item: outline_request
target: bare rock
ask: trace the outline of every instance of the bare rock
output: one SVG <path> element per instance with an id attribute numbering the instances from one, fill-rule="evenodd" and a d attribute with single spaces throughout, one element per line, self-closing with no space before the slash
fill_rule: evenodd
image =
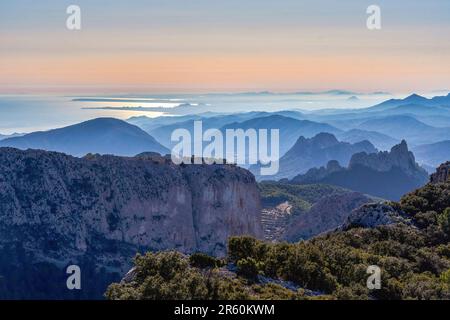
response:
<path id="1" fill-rule="evenodd" d="M 437 168 L 435 173 L 431 175 L 430 181 L 432 184 L 443 183 L 449 181 L 450 177 L 450 161 L 447 162 L 442 164 Z"/>
<path id="2" fill-rule="evenodd" d="M 187 253 L 199 251 L 218 256 L 225 255 L 227 238 L 234 235 L 248 235 L 262 237 L 260 218 L 261 209 L 259 192 L 253 175 L 245 169 L 228 165 L 176 165 L 159 156 L 148 154 L 144 156 L 127 158 L 123 157 L 92 155 L 88 157 L 78 158 L 59 153 L 36 150 L 23 151 L 10 148 L 0 148 L 0 249 L 18 245 L 28 254 L 39 260 L 53 262 L 63 265 L 90 257 L 96 262 L 92 265 L 122 272 L 128 270 L 133 256 L 138 252 L 172 249 Z"/>
<path id="3" fill-rule="evenodd" d="M 370 228 L 374 228 L 378 226 L 384 225 L 388 225 L 400 223 L 411 224 L 411 223 L 403 213 L 398 211 L 391 206 L 385 203 L 375 203 L 373 204 L 367 204 L 353 211 L 349 216 L 347 220 L 342 227 L 343 230 L 347 230 L 355 227 Z"/>
<path id="4" fill-rule="evenodd" d="M 340 195 L 332 195 L 325 197 L 312 206 L 312 208 L 307 212 L 301 214 L 293 220 L 287 229 L 284 238 L 292 243 L 300 240 L 305 240 L 325 232 L 333 230 L 343 224 L 354 209 L 373 201 L 372 199 L 360 193 L 354 192 L 350 192 Z"/>

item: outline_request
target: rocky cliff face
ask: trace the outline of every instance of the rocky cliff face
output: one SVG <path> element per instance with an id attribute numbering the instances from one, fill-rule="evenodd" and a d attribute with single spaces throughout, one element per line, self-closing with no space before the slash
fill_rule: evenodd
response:
<path id="1" fill-rule="evenodd" d="M 120 274 L 127 270 L 135 253 L 139 251 L 173 249 L 185 252 L 201 251 L 216 255 L 224 255 L 226 247 L 226 241 L 229 236 L 247 234 L 261 237 L 259 193 L 253 175 L 240 167 L 224 165 L 188 165 L 176 166 L 168 159 L 154 156 L 150 157 L 126 158 L 110 156 L 91 156 L 76 158 L 58 153 L 32 150 L 24 151 L 7 148 L 0 148 L 0 249 L 12 256 L 9 262 L 14 263 L 20 251 L 22 258 L 34 265 L 42 262 L 61 267 L 70 263 L 81 263 L 87 259 L 94 269 L 103 268 Z M 6 272 L 10 266 L 3 265 L 0 272 Z"/>
<path id="2" fill-rule="evenodd" d="M 407 142 L 404 139 L 401 143 L 392 147 L 390 152 L 382 152 L 369 154 L 365 153 L 360 153 L 353 155 L 350 161 L 349 169 L 358 165 L 370 168 L 376 171 L 385 172 L 389 171 L 394 168 L 398 168 L 407 175 L 420 179 L 424 176 L 427 176 L 427 172 L 416 163 L 415 158 L 412 152 L 408 150 Z"/>
<path id="3" fill-rule="evenodd" d="M 435 173 L 431 175 L 430 182 L 434 184 L 438 183 L 442 183 L 447 182 L 450 178 L 450 161 L 447 162 L 443 164 L 442 164 L 437 168 Z"/>
<path id="4" fill-rule="evenodd" d="M 393 147 L 390 152 L 381 152 L 368 154 L 364 152 L 354 154 L 351 159 L 348 168 L 344 168 L 335 162 L 329 162 L 326 168 L 324 167 L 309 170 L 306 174 L 297 176 L 292 179 L 292 182 L 301 184 L 316 183 L 322 183 L 335 185 L 386 199 L 397 201 L 402 195 L 426 184 L 429 178 L 427 172 L 416 163 L 413 153 L 409 151 L 406 142 L 402 141 L 400 144 Z"/>
<path id="5" fill-rule="evenodd" d="M 311 138 L 306 138 L 302 136 L 297 140 L 293 147 L 280 158 L 279 165 L 279 171 L 276 175 L 265 177 L 258 177 L 264 180 L 277 180 L 286 178 L 290 179 L 299 174 L 301 174 L 312 168 L 325 165 L 331 160 L 335 160 L 346 166 L 351 158 L 353 154 L 362 152 L 369 153 L 377 152 L 377 149 L 368 141 L 363 141 L 352 144 L 338 141 L 335 136 L 329 133 L 320 133 Z M 251 171 L 258 175 L 257 166 L 249 168 Z"/>
<path id="6" fill-rule="evenodd" d="M 384 203 L 374 203 L 372 204 L 366 204 L 355 210 L 351 213 L 342 227 L 343 230 L 347 230 L 351 228 L 357 227 L 368 228 L 374 228 L 378 226 L 385 225 L 389 225 L 398 223 L 402 223 L 410 225 L 411 223 L 407 216 L 402 212 L 398 211 L 388 204 Z"/>
<path id="7" fill-rule="evenodd" d="M 285 239 L 291 242 L 296 242 L 301 240 L 305 240 L 324 232 L 333 230 L 339 226 L 345 221 L 353 210 L 374 200 L 362 194 L 355 192 L 350 192 L 340 195 L 331 195 L 322 199 L 314 205 L 312 207 L 308 212 L 301 214 L 293 220 L 284 235 Z"/>

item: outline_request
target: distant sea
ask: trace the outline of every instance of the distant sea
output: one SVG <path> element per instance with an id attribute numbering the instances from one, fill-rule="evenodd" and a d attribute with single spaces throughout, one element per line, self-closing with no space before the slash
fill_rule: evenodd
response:
<path id="1" fill-rule="evenodd" d="M 146 107 L 161 107 L 172 108 L 180 104 L 180 102 L 173 102 L 169 100 L 162 102 L 155 103 L 150 100 L 144 103 L 130 102 L 123 103 L 119 102 L 73 101 L 74 97 L 24 96 L 0 96 L 0 134 L 25 133 L 61 127 L 87 120 L 100 117 L 112 117 L 122 119 L 126 119 L 133 116 L 138 116 L 145 115 L 149 117 L 156 117 L 164 114 L 163 112 L 114 110 L 108 109 L 93 109 L 95 108 L 124 106 L 129 107 L 145 106 Z"/>
<path id="2" fill-rule="evenodd" d="M 16 95 L 0 95 L 0 134 L 25 133 L 62 127 L 98 117 L 113 117 L 121 119 L 127 119 L 133 116 L 142 116 L 155 117 L 163 115 L 180 115 L 190 113 L 199 113 L 210 112 L 223 113 L 257 111 L 275 111 L 291 109 L 303 110 L 317 110 L 323 108 L 359 108 L 373 105 L 392 97 L 390 94 L 357 94 L 348 92 L 277 94 L 265 92 L 256 92 L 254 93 L 226 94 L 199 94 L 195 95 L 181 94 L 142 96 L 76 96 Z"/>

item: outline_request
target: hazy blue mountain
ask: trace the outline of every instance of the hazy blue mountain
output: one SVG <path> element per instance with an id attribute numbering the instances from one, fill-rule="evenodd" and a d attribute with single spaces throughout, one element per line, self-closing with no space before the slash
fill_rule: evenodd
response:
<path id="1" fill-rule="evenodd" d="M 141 129 L 124 121 L 112 118 L 99 118 L 62 128 L 47 131 L 30 133 L 20 137 L 10 138 L 0 141 L 0 147 L 12 147 L 20 149 L 39 149 L 51 151 L 57 151 L 76 156 L 83 156 L 88 153 L 110 154 L 126 156 L 133 156 L 139 153 L 150 151 L 157 152 L 163 154 L 169 153 L 168 149 L 164 147 L 151 136 Z"/>
<path id="2" fill-rule="evenodd" d="M 194 114 L 195 115 L 175 116 L 164 116 L 152 118 L 145 116 L 132 117 L 126 120 L 129 123 L 135 125 L 139 127 L 148 133 L 157 128 L 163 126 L 193 120 L 198 120 L 204 117 L 200 115 Z"/>
<path id="3" fill-rule="evenodd" d="M 253 129 L 257 130 L 262 129 L 272 130 L 270 129 L 279 129 L 280 139 L 280 156 L 284 155 L 296 142 L 300 136 L 307 138 L 309 138 L 323 132 L 337 134 L 342 131 L 325 123 L 320 123 L 307 120 L 300 120 L 275 114 L 269 116 L 256 118 L 242 122 L 231 123 L 221 128 L 224 133 L 226 129 L 244 129 L 242 130 Z"/>
<path id="4" fill-rule="evenodd" d="M 365 140 L 370 141 L 377 149 L 382 150 L 390 150 L 391 147 L 400 142 L 400 140 L 396 139 L 384 134 L 373 131 L 368 131 L 357 129 L 353 129 L 348 131 L 343 132 L 337 135 L 337 138 L 342 141 L 352 143 L 356 143 Z"/>
<path id="5" fill-rule="evenodd" d="M 166 118 L 173 118 L 171 119 L 150 118 L 144 119 L 132 119 L 130 122 L 137 125 L 154 137 L 160 142 L 167 147 L 171 147 L 173 144 L 170 139 L 173 131 L 177 129 L 187 129 L 193 135 L 194 122 L 200 120 L 202 121 L 203 130 L 214 128 L 215 129 L 219 129 L 229 123 L 245 121 L 257 117 L 271 115 L 267 112 L 250 112 L 246 113 L 242 113 L 208 116 L 197 115 L 174 117 L 163 117 Z"/>
<path id="6" fill-rule="evenodd" d="M 206 118 L 202 118 L 202 123 L 203 131 L 210 129 L 216 129 L 220 130 L 225 134 L 225 129 L 253 129 L 257 130 L 262 129 L 280 129 L 280 155 L 284 154 L 295 142 L 299 136 L 303 136 L 310 137 L 322 132 L 338 133 L 342 131 L 327 124 L 304 120 L 295 119 L 275 113 L 261 112 L 250 112 L 248 113 L 242 113 Z M 169 140 L 173 131 L 180 128 L 187 129 L 193 138 L 194 120 L 190 120 L 159 127 L 152 130 L 149 133 L 164 145 L 169 148 L 175 144 Z M 301 113 L 294 111 L 282 111 L 279 113 L 301 117 Z"/>
<path id="7" fill-rule="evenodd" d="M 415 117 L 418 120 L 426 123 L 432 126 L 439 127 L 450 127 L 450 94 L 446 96 L 437 96 L 430 99 L 414 94 L 404 99 L 390 99 L 372 107 L 356 109 L 336 109 L 320 110 L 314 111 L 309 114 L 307 119 L 328 123 L 342 129 L 351 129 L 355 128 L 363 122 L 372 119 L 398 115 Z"/>
<path id="8" fill-rule="evenodd" d="M 347 101 L 360 101 L 360 99 L 356 96 L 352 96 L 348 98 Z"/>
<path id="9" fill-rule="evenodd" d="M 409 151 L 406 142 L 403 140 L 400 144 L 393 147 L 390 152 L 380 152 L 376 154 L 358 153 L 353 155 L 347 168 L 341 166 L 335 161 L 328 163 L 327 167 L 310 169 L 306 174 L 297 176 L 292 179 L 293 183 L 305 184 L 318 183 L 324 183 L 339 186 L 363 193 L 372 195 L 391 200 L 397 200 L 405 193 L 418 188 L 428 182 L 429 178 L 427 172 L 416 163 L 413 153 Z"/>
<path id="10" fill-rule="evenodd" d="M 430 106 L 450 106 L 450 93 L 446 96 L 437 96 L 430 99 L 416 94 L 413 94 L 403 99 L 391 99 L 369 108 L 364 109 L 364 111 L 383 111 L 401 106 L 413 104 L 415 105 Z"/>
<path id="11" fill-rule="evenodd" d="M 25 134 L 19 133 L 15 133 L 7 135 L 0 134 L 0 140 L 4 140 L 4 139 L 16 137 L 22 136 Z"/>
<path id="12" fill-rule="evenodd" d="M 282 156 L 279 163 L 279 171 L 276 175 L 268 176 L 259 176 L 260 166 L 256 164 L 249 169 L 259 180 L 277 180 L 285 178 L 292 178 L 297 175 L 303 173 L 312 168 L 324 165 L 331 160 L 337 160 L 341 163 L 347 165 L 353 154 L 361 152 L 374 153 L 378 151 L 369 141 L 363 141 L 353 144 L 338 141 L 334 135 L 327 133 L 321 133 L 309 139 L 302 136 L 297 140 L 293 147 Z"/>
<path id="13" fill-rule="evenodd" d="M 450 116 L 450 107 L 446 106 L 430 106 L 418 104 L 405 104 L 407 105 L 402 105 L 383 112 L 383 114 L 387 115 L 406 114 L 420 117 L 421 116 L 426 116 L 439 115 Z"/>
<path id="14" fill-rule="evenodd" d="M 413 151 L 419 163 L 426 165 L 426 166 L 435 168 L 440 165 L 440 164 L 450 160 L 450 139 L 445 141 L 438 142 L 432 144 L 420 145 L 413 148 Z"/>
<path id="15" fill-rule="evenodd" d="M 357 129 L 360 129 L 370 131 L 375 131 L 399 139 L 405 139 L 410 143 L 414 145 L 422 144 L 440 141 L 444 139 L 450 139 L 450 128 L 437 128 L 426 124 L 410 116 L 402 115 L 390 116 L 368 120 L 360 124 Z"/>
<path id="16" fill-rule="evenodd" d="M 420 121 L 431 126 L 449 128 L 450 126 L 450 113 L 448 116 L 444 115 L 425 115 L 418 117 Z"/>

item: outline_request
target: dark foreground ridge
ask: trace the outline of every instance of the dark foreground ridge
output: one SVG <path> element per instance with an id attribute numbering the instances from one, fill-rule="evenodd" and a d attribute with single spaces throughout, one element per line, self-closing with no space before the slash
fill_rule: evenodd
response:
<path id="1" fill-rule="evenodd" d="M 229 236 L 248 234 L 261 237 L 259 192 L 252 174 L 241 168 L 229 165 L 175 165 L 167 158 L 158 156 L 130 158 L 94 155 L 78 158 L 59 153 L 33 150 L 23 151 L 10 148 L 0 148 L 0 253 L 2 257 L 0 264 L 0 298 L 63 298 L 68 297 L 101 298 L 107 285 L 124 274 L 130 267 L 132 259 L 137 252 L 174 249 L 187 253 L 200 251 L 219 256 L 225 254 L 226 242 Z M 66 289 L 66 267 L 72 264 L 80 265 L 83 275 L 83 290 L 79 294 Z"/>

